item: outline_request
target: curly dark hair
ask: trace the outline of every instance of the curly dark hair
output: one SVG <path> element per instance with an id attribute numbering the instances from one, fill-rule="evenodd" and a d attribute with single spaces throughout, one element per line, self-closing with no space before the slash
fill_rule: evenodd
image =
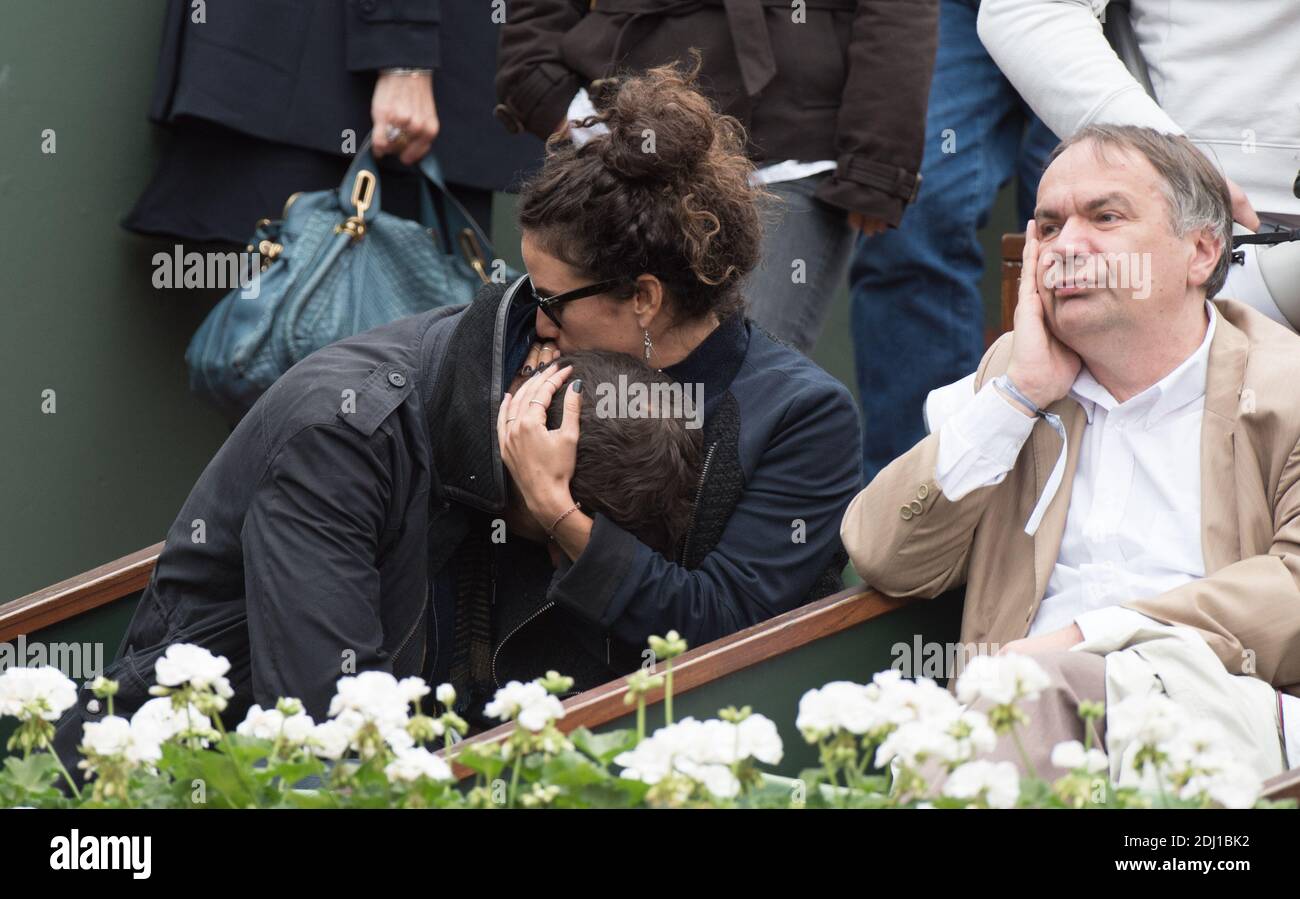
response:
<path id="1" fill-rule="evenodd" d="M 759 261 L 762 230 L 758 201 L 768 194 L 749 180 L 755 168 L 745 154 L 745 128 L 733 117 L 721 115 L 709 100 L 693 88 L 700 64 L 698 55 L 689 71 L 675 64 L 653 68 L 640 75 L 605 79 L 591 86 L 597 114 L 575 124 L 586 128 L 601 122 L 610 130 L 577 147 L 567 135 L 552 135 L 543 167 L 521 188 L 519 226 L 532 233 L 547 252 L 596 280 L 629 279 L 615 295 L 626 298 L 633 295 L 632 279 L 643 273 L 655 274 L 666 287 L 677 321 L 695 321 L 711 312 L 723 318 L 744 307 L 740 283 Z"/>
<path id="2" fill-rule="evenodd" d="M 570 484 L 571 495 L 589 513 L 599 512 L 669 559 L 687 526 L 701 462 L 702 430 L 689 428 L 684 418 L 670 416 L 670 411 L 651 407 L 645 417 L 621 417 L 598 414 L 598 399 L 601 385 L 618 385 L 621 374 L 627 384 L 675 384 L 674 380 L 626 354 L 606 351 L 581 351 L 559 357 L 553 364 L 556 371 L 570 364 L 575 370 L 566 384 L 580 378 L 583 382 L 580 428 L 575 472 Z M 559 390 L 548 409 L 548 427 L 557 428 L 563 420 L 565 390 Z"/>

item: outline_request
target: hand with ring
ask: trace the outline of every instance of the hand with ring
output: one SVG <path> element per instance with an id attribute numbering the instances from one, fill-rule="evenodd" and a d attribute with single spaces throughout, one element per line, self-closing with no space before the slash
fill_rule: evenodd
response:
<path id="1" fill-rule="evenodd" d="M 557 371 L 537 372 L 514 393 L 507 393 L 503 398 L 498 415 L 497 429 L 502 458 L 530 512 L 538 521 L 550 522 L 573 505 L 569 485 L 575 469 L 581 407 L 580 382 L 576 381 L 564 392 L 564 414 L 561 426 L 551 431 L 547 425 L 547 412 L 553 399 L 573 372 L 572 366 L 565 366 Z"/>
<path id="2" fill-rule="evenodd" d="M 538 341 L 531 346 L 523 364 L 510 385 L 509 393 L 516 393 L 523 383 L 537 371 L 549 365 L 560 357 L 561 353 L 555 343 L 551 341 Z"/>

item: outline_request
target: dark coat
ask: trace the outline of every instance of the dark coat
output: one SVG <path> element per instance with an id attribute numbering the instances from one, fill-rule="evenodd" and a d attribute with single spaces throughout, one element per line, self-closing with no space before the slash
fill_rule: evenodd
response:
<path id="1" fill-rule="evenodd" d="M 896 225 L 919 184 L 929 86 L 937 42 L 938 0 L 807 0 L 805 21 L 799 21 L 786 0 L 560 0 L 512 0 L 503 30 L 497 80 L 498 114 L 509 128 L 523 128 L 543 137 L 554 131 L 579 88 L 622 70 L 639 71 L 674 60 L 686 61 L 691 46 L 702 50 L 701 88 L 728 114 L 736 116 L 749 130 L 751 157 L 757 162 L 836 160 L 838 169 L 820 185 L 816 197 L 842 209 L 866 213 Z"/>
<path id="2" fill-rule="evenodd" d="M 150 119 L 165 124 L 189 117 L 210 121 L 252 137 L 340 156 L 344 129 L 355 131 L 358 145 L 370 128 L 370 104 L 377 70 L 393 66 L 435 68 L 434 87 L 441 131 L 433 146 L 449 182 L 497 191 L 511 189 L 520 174 L 534 169 L 542 157 L 541 143 L 530 136 L 507 136 L 493 119 L 493 61 L 498 34 L 489 12 L 466 0 L 227 0 L 207 5 L 205 23 L 193 23 L 190 0 L 171 0 L 166 11 L 158 72 L 150 108 Z"/>
<path id="3" fill-rule="evenodd" d="M 491 284 L 471 304 L 406 318 L 330 345 L 294 366 L 254 405 L 204 471 L 172 526 L 108 677 L 122 682 L 115 707 L 127 715 L 147 699 L 156 661 L 172 642 L 194 642 L 229 658 L 235 695 L 226 717 L 237 723 L 253 701 L 267 708 L 284 696 L 297 696 L 311 716 L 323 720 L 340 675 L 373 669 L 443 681 L 455 653 L 457 591 L 465 580 L 466 537 L 484 534 L 506 503 L 505 470 L 496 444 L 495 417 L 508 372 L 516 371 L 533 337 L 534 306 Z M 579 652 L 605 666 L 576 662 L 587 680 L 633 668 L 648 636 L 675 629 L 695 646 L 776 615 L 836 588 L 845 559 L 839 539 L 839 518 L 861 482 L 858 407 L 844 387 L 801 355 L 736 317 L 721 325 L 687 359 L 666 371 L 680 381 L 704 383 L 706 461 L 691 529 L 676 562 L 657 554 L 597 511 L 589 544 L 577 561 L 550 572 L 550 583 L 520 585 L 531 606 L 502 602 L 493 655 L 493 677 L 540 676 L 549 668 L 568 671 Z M 98 718 L 86 688 L 60 724 L 55 747 L 70 761 L 84 721 Z"/>

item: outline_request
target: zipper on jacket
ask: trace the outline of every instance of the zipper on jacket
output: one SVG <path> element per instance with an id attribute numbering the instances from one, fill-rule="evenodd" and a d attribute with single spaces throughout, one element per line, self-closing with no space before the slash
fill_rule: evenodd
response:
<path id="1" fill-rule="evenodd" d="M 510 638 L 526 625 L 543 613 L 557 604 L 551 600 L 510 631 L 497 647 L 493 654 L 491 667 L 493 680 L 498 688 L 502 686 L 497 675 L 496 665 L 498 656 Z"/>
<path id="2" fill-rule="evenodd" d="M 704 485 L 714 453 L 718 444 L 716 440 L 708 448 L 697 485 L 696 497 L 692 507 L 687 529 L 683 537 L 681 559 L 684 563 L 686 558 L 695 524 Z"/>
<path id="3" fill-rule="evenodd" d="M 426 610 L 422 609 L 416 621 L 410 629 L 397 649 L 392 656 L 394 669 L 396 669 L 397 662 L 424 619 Z"/>

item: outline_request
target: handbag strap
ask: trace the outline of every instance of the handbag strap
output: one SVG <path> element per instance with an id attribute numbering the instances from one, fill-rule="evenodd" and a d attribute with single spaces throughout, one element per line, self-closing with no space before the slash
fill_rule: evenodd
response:
<path id="1" fill-rule="evenodd" d="M 444 200 L 445 227 L 440 228 L 448 242 L 467 229 L 472 233 L 490 258 L 495 256 L 492 244 L 482 228 L 464 206 L 448 189 L 440 165 L 431 150 L 418 162 L 418 169 L 424 176 L 424 181 L 435 186 Z M 378 165 L 372 151 L 373 135 L 372 131 L 364 139 L 345 175 L 338 191 L 339 207 L 348 215 L 354 215 L 357 211 L 352 199 L 357 178 L 363 170 L 371 173 L 375 179 L 371 201 L 367 211 L 368 217 L 381 210 L 381 192 Z M 422 183 L 421 213 L 430 215 L 430 219 L 423 222 L 426 226 L 444 223 L 436 222 L 437 213 L 427 199 Z"/>

